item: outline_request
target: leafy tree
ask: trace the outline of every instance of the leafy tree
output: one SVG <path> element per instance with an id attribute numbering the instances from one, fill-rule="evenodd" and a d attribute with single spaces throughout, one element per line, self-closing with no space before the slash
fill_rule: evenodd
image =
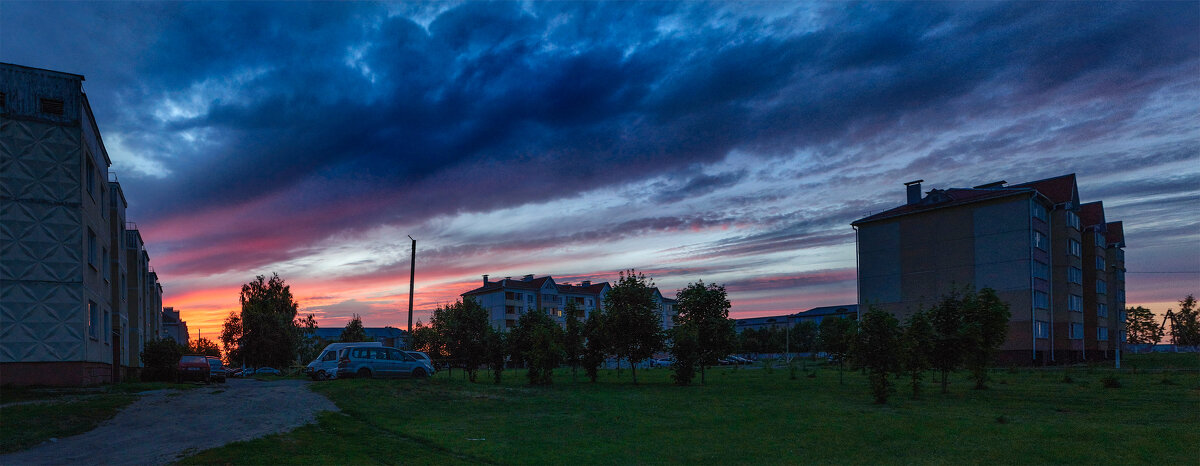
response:
<path id="1" fill-rule="evenodd" d="M 143 378 L 149 380 L 169 381 L 173 379 L 179 361 L 187 348 L 180 345 L 170 338 L 163 338 L 146 341 L 140 356 L 145 366 Z"/>
<path id="2" fill-rule="evenodd" d="M 607 357 L 608 350 L 603 312 L 595 311 L 588 315 L 583 326 L 584 345 L 581 359 L 581 363 L 588 377 L 593 383 L 597 381 L 599 367 Z"/>
<path id="3" fill-rule="evenodd" d="M 1163 329 L 1156 321 L 1155 316 L 1151 310 L 1141 306 L 1126 309 L 1126 321 L 1127 341 L 1132 344 L 1158 344 L 1161 340 L 1163 336 Z"/>
<path id="4" fill-rule="evenodd" d="M 579 320 L 577 316 L 578 310 L 574 302 L 568 302 L 564 310 L 565 320 L 563 346 L 565 362 L 571 367 L 572 375 L 572 380 L 574 381 L 578 368 L 581 363 L 585 348 L 585 339 L 583 325 Z"/>
<path id="5" fill-rule="evenodd" d="M 844 371 L 845 363 L 849 354 L 856 330 L 856 322 L 848 318 L 836 317 L 822 318 L 819 328 L 819 348 L 826 353 L 837 363 L 839 370 L 839 385 L 844 383 Z"/>
<path id="6" fill-rule="evenodd" d="M 352 318 L 344 328 L 340 335 L 339 340 L 342 342 L 365 342 L 370 341 L 366 333 L 360 317 L 359 315 L 354 314 Z"/>
<path id="7" fill-rule="evenodd" d="M 226 356 L 226 363 L 231 366 L 237 366 L 245 364 L 240 345 L 242 334 L 242 326 L 240 313 L 231 311 L 225 320 L 219 337 Z"/>
<path id="8" fill-rule="evenodd" d="M 872 306 L 868 312 L 863 315 L 853 345 L 853 354 L 855 361 L 867 369 L 872 392 L 876 403 L 882 404 L 886 402 L 892 388 L 888 375 L 897 372 L 899 365 L 898 355 L 900 347 L 899 328 L 897 320 L 891 314 Z"/>
<path id="9" fill-rule="evenodd" d="M 509 336 L 510 348 L 514 358 L 518 358 L 525 363 L 528 369 L 527 376 L 531 385 L 548 385 L 552 383 L 553 369 L 563 360 L 563 333 L 561 327 L 544 312 L 534 310 L 523 313 Z"/>
<path id="10" fill-rule="evenodd" d="M 941 372 L 941 393 L 948 393 L 948 374 L 957 368 L 963 357 L 963 344 L 961 334 L 963 323 L 963 315 L 961 309 L 962 302 L 957 291 L 943 297 L 939 303 L 929 310 L 929 316 L 934 332 L 934 337 L 930 355 L 932 367 Z"/>
<path id="11" fill-rule="evenodd" d="M 318 324 L 313 314 L 309 314 L 298 322 L 300 334 L 300 345 L 298 349 L 298 355 L 301 361 L 310 361 L 316 358 L 328 343 L 316 335 Z"/>
<path id="12" fill-rule="evenodd" d="M 494 383 L 498 384 L 501 383 L 501 375 L 505 368 L 507 358 L 510 353 L 508 346 L 508 339 L 506 334 L 493 329 L 489 326 L 486 335 L 486 350 L 487 354 L 486 359 L 489 367 L 493 373 Z"/>
<path id="13" fill-rule="evenodd" d="M 1174 314 L 1175 318 L 1171 327 L 1172 339 L 1174 344 L 1184 346 L 1195 346 L 1200 345 L 1200 313 L 1196 308 L 1196 299 L 1190 294 L 1178 303 L 1181 305 L 1179 311 Z"/>
<path id="14" fill-rule="evenodd" d="M 426 353 L 434 361 L 439 363 L 446 358 L 445 346 L 441 341 L 440 337 L 436 329 L 419 321 L 414 326 L 411 338 L 411 345 L 414 350 Z"/>
<path id="15" fill-rule="evenodd" d="M 790 331 L 789 342 L 790 350 L 796 352 L 812 352 L 816 346 L 819 330 L 817 324 L 811 321 L 806 320 L 798 323 L 793 326 Z"/>
<path id="16" fill-rule="evenodd" d="M 206 338 L 199 338 L 188 347 L 188 352 L 192 354 L 215 357 L 220 358 L 221 356 L 220 349 L 216 343 Z"/>
<path id="17" fill-rule="evenodd" d="M 295 301 L 289 287 L 276 273 L 268 280 L 260 274 L 254 281 L 243 285 L 240 295 L 241 311 L 240 319 L 241 327 L 241 336 L 238 341 L 242 356 L 250 365 L 258 367 L 265 366 L 285 367 L 295 360 L 300 338 L 299 324 L 295 321 L 299 305 Z"/>
<path id="18" fill-rule="evenodd" d="M 696 334 L 698 354 L 697 361 L 700 370 L 701 384 L 705 383 L 705 367 L 715 365 L 719 359 L 733 352 L 738 338 L 734 328 L 735 321 L 728 318 L 731 305 L 723 285 L 711 284 L 706 286 L 702 280 L 689 285 L 677 293 L 677 305 L 678 315 L 675 320 L 677 324 L 690 326 Z"/>
<path id="19" fill-rule="evenodd" d="M 684 323 L 669 330 L 672 343 L 670 349 L 673 358 L 672 367 L 673 373 L 672 377 L 677 385 L 686 385 L 690 384 L 695 375 L 696 366 L 699 365 L 703 349 L 700 344 L 699 333 L 694 323 Z"/>
<path id="20" fill-rule="evenodd" d="M 988 367 L 992 362 L 998 349 L 1007 338 L 1008 324 L 1011 317 L 1009 304 L 999 298 L 994 289 L 984 288 L 976 292 L 966 294 L 961 307 L 963 312 L 961 332 L 966 366 L 971 371 L 975 384 L 975 389 L 986 389 L 987 373 Z"/>
<path id="21" fill-rule="evenodd" d="M 438 340 L 443 344 L 449 358 L 459 363 L 467 371 L 469 380 L 475 383 L 478 368 L 485 360 L 487 350 L 485 340 L 486 333 L 490 328 L 487 311 L 470 298 L 434 310 L 431 320 L 431 326 L 438 335 Z"/>
<path id="22" fill-rule="evenodd" d="M 935 340 L 935 333 L 928 314 L 924 312 L 917 312 L 908 318 L 901 337 L 900 362 L 904 371 L 909 375 L 914 399 L 919 398 L 921 382 L 925 371 L 931 367 L 931 360 L 932 346 Z"/>
<path id="23" fill-rule="evenodd" d="M 619 360 L 624 358 L 631 364 L 633 383 L 637 384 L 636 371 L 637 364 L 663 349 L 664 339 L 661 320 L 653 296 L 653 284 L 647 280 L 643 274 L 638 274 L 632 270 L 620 273 L 617 282 L 606 295 L 604 309 L 607 333 L 606 339 L 610 349 Z"/>

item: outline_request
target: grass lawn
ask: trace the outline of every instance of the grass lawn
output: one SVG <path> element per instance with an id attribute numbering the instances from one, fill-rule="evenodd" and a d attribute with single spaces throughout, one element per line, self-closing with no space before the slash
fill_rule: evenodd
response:
<path id="1" fill-rule="evenodd" d="M 1200 372 L 1193 370 L 1119 372 L 1097 367 L 997 370 L 989 390 L 973 391 L 965 373 L 954 374 L 949 394 L 940 394 L 930 373 L 924 398 L 914 401 L 902 381 L 887 406 L 872 404 L 864 375 L 848 371 L 845 384 L 839 386 L 837 368 L 819 368 L 811 379 L 802 373 L 792 380 L 787 369 L 711 369 L 706 386 L 672 386 L 669 369 L 639 370 L 640 385 L 633 386 L 628 373 L 604 372 L 600 383 L 572 382 L 569 370 L 558 370 L 552 387 L 525 387 L 524 372 L 506 371 L 503 384 L 471 383 L 443 371 L 431 380 L 339 380 L 314 384 L 312 389 L 333 399 L 343 412 L 322 414 L 318 423 L 287 433 L 206 451 L 187 459 L 184 463 L 617 463 L 766 464 L 789 463 L 1120 463 L 1196 464 L 1200 430 Z M 1105 388 L 1101 378 L 1115 374 L 1121 388 Z M 1146 359 L 1141 365 L 1163 368 L 1168 364 Z"/>
<path id="2" fill-rule="evenodd" d="M 11 405 L 0 406 L 0 453 L 8 453 L 32 447 L 51 438 L 60 438 L 87 432 L 102 422 L 113 417 L 123 408 L 135 400 L 137 392 L 170 388 L 179 389 L 196 388 L 189 384 L 173 384 L 158 382 L 130 383 L 82 388 L 40 388 L 6 387 L 0 388 L 0 402 Z"/>

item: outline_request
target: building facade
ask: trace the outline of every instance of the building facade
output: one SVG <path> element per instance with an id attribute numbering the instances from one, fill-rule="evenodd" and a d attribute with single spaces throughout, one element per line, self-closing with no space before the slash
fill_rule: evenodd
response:
<path id="1" fill-rule="evenodd" d="M 517 320 L 526 312 L 537 310 L 547 313 L 558 323 L 565 325 L 565 313 L 568 303 L 574 304 L 577 319 L 583 320 L 603 306 L 603 299 L 611 288 L 607 282 L 595 283 L 584 281 L 577 285 L 568 283 L 557 284 L 551 276 L 536 278 L 532 275 L 526 275 L 518 280 L 509 277 L 491 282 L 488 275 L 483 275 L 483 283 L 480 287 L 461 294 L 463 299 L 473 299 L 489 313 L 489 321 L 494 329 L 505 332 L 509 331 L 517 325 Z"/>
<path id="2" fill-rule="evenodd" d="M 120 293 L 129 264 L 122 256 L 122 231 L 114 226 L 124 223 L 126 202 L 118 184 L 109 180 L 110 162 L 86 94 L 81 90 L 84 76 L 0 63 L 0 278 L 0 377 L 6 385 L 86 385 L 116 381 L 141 348 L 130 346 L 124 336 L 129 314 L 128 297 Z"/>
<path id="3" fill-rule="evenodd" d="M 187 345 L 190 339 L 190 335 L 186 321 L 182 320 L 179 312 L 172 307 L 163 307 L 161 317 L 163 338 L 167 338 L 171 339 L 177 343 Z"/>
<path id="4" fill-rule="evenodd" d="M 858 306 L 853 304 L 843 305 L 818 307 L 797 313 L 784 315 L 735 319 L 735 330 L 739 333 L 748 329 L 758 330 L 776 328 L 782 329 L 805 322 L 810 322 L 819 325 L 823 319 L 831 317 L 858 319 Z"/>
<path id="5" fill-rule="evenodd" d="M 1100 203 L 1081 205 L 1074 174 L 1009 186 L 1004 181 L 967 188 L 934 189 L 922 196 L 920 181 L 908 183 L 907 204 L 852 222 L 857 238 L 859 310 L 876 306 L 903 319 L 914 312 L 932 307 L 941 298 L 957 290 L 991 288 L 1011 307 L 1007 341 L 1000 347 L 1001 359 L 1011 363 L 1042 364 L 1109 357 L 1123 333 L 1121 312 L 1124 308 L 1123 241 L 1109 241 L 1102 230 L 1107 230 Z M 1120 308 L 1107 295 L 1120 292 Z M 1107 260 L 1110 255 L 1121 260 Z"/>

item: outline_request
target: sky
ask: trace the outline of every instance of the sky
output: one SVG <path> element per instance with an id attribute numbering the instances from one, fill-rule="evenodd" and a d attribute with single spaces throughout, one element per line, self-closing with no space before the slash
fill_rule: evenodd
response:
<path id="1" fill-rule="evenodd" d="M 223 317 L 236 308 L 241 284 L 277 272 L 321 326 L 342 326 L 356 313 L 367 326 L 407 325 L 410 235 L 417 240 L 415 320 L 491 278 L 553 275 L 558 282 L 611 281 L 630 267 L 651 277 L 667 296 L 695 280 L 726 285 L 735 317 L 773 315 L 856 301 L 854 220 L 904 203 L 904 182 L 924 178 L 924 189 L 973 186 L 999 180 L 1015 184 L 1075 172 L 1082 202 L 1103 201 L 1107 219 L 1125 222 L 1128 303 L 1163 312 L 1200 285 L 1200 2 L 877 3 L 755 2 L 418 3 L 0 2 L 0 61 L 80 74 L 118 178 L 164 289 L 164 305 L 180 309 L 193 337 L 217 335 Z"/>

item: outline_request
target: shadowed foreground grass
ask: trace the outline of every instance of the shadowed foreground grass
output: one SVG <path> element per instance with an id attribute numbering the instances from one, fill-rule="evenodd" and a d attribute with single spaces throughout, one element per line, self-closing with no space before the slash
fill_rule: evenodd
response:
<path id="1" fill-rule="evenodd" d="M 949 394 L 941 394 L 933 383 L 926 384 L 923 399 L 913 400 L 902 380 L 889 405 L 872 405 L 864 375 L 848 371 L 845 385 L 839 385 L 837 369 L 825 368 L 790 379 L 788 369 L 719 369 L 710 371 L 707 386 L 672 386 L 668 369 L 639 371 L 640 385 L 633 386 L 627 370 L 619 379 L 615 372 L 605 372 L 600 383 L 572 382 L 569 370 L 556 371 L 554 387 L 526 387 L 523 372 L 506 371 L 504 384 L 471 383 L 443 372 L 432 380 L 342 380 L 313 384 L 313 389 L 333 399 L 343 412 L 322 414 L 318 423 L 287 433 L 206 451 L 183 461 L 187 463 L 500 463 L 615 464 L 640 463 L 742 464 L 813 463 L 1132 463 L 1195 464 L 1200 435 L 1200 374 L 1194 371 L 1117 373 L 1121 388 L 1106 388 L 1100 379 L 1115 374 L 1102 368 L 996 370 L 989 390 L 973 391 L 964 373 L 955 375 Z"/>

